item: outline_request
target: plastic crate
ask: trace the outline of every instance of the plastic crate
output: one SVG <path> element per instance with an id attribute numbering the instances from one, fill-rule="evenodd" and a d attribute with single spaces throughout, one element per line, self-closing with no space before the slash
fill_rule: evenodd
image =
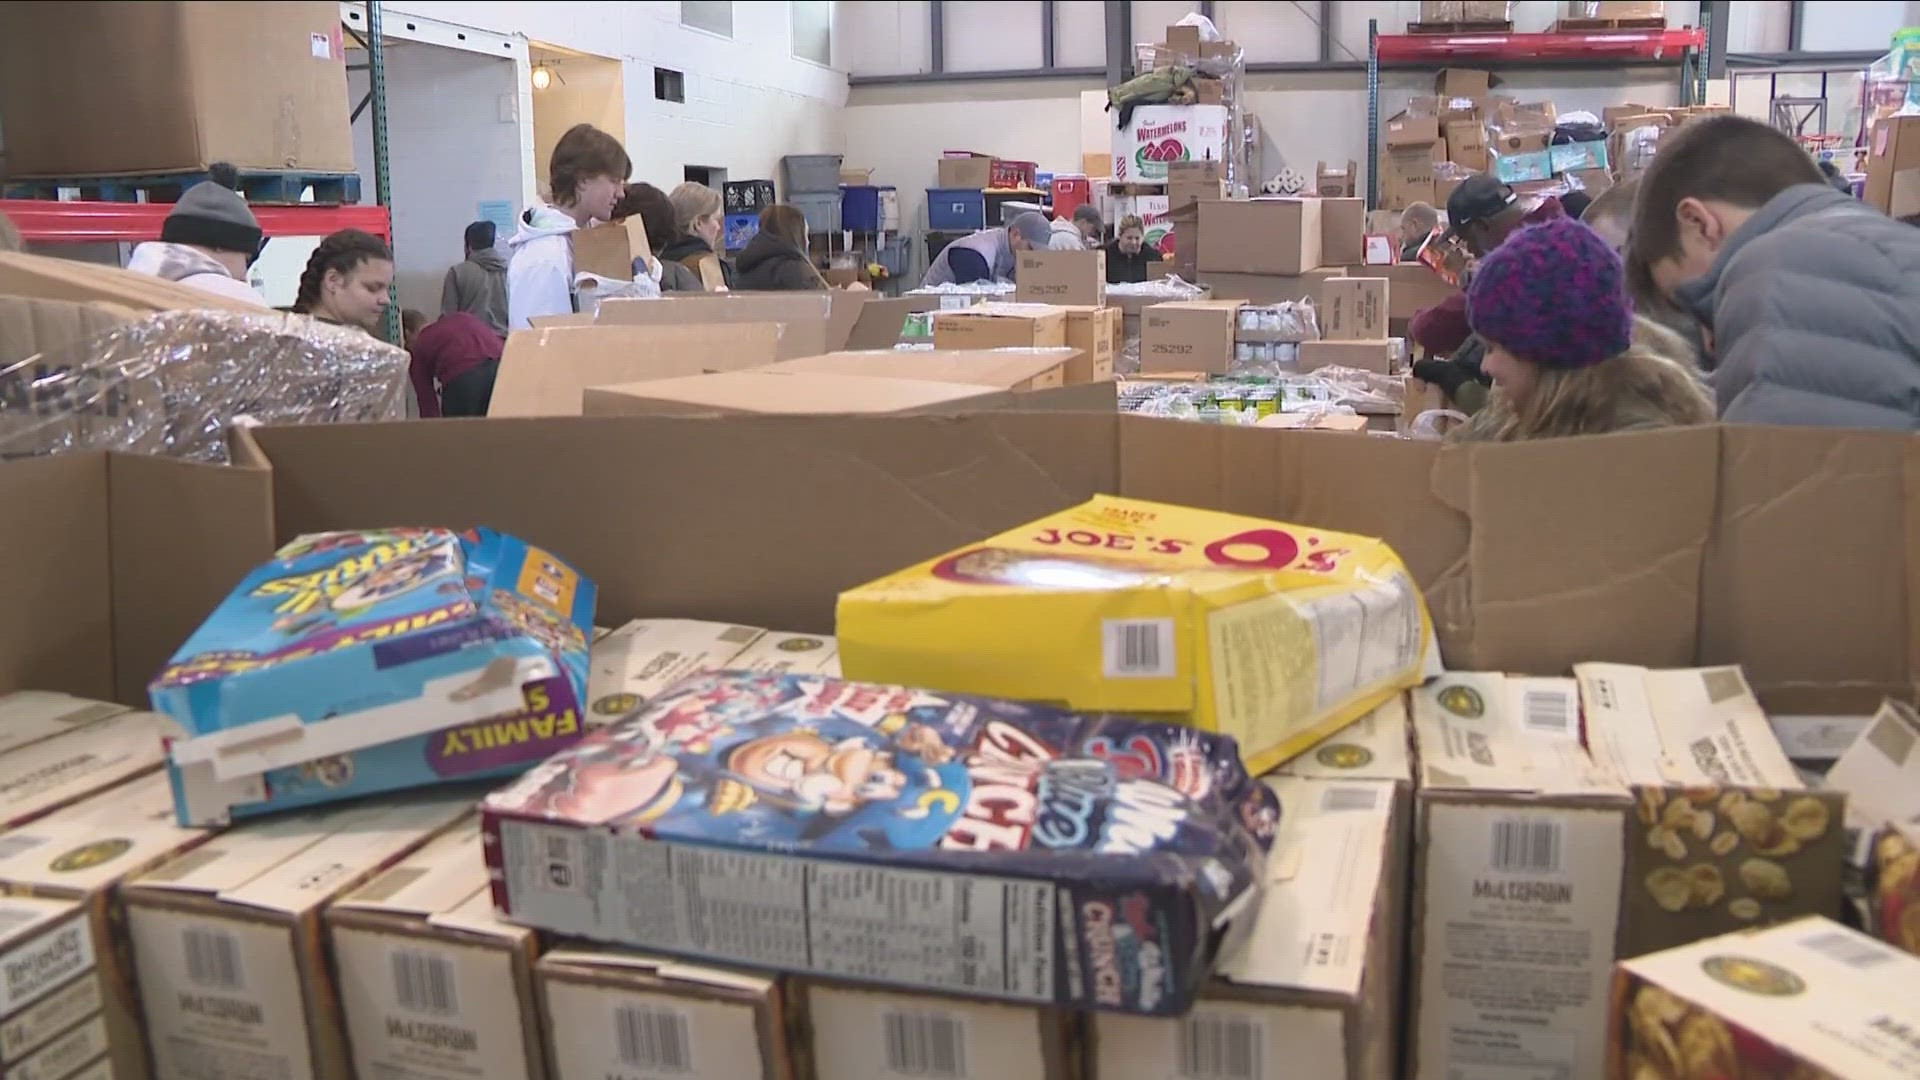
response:
<path id="1" fill-rule="evenodd" d="M 885 244 L 875 248 L 873 259 L 887 270 L 889 275 L 896 278 L 903 276 L 906 272 L 907 252 L 907 238 L 893 235 Z"/>
<path id="2" fill-rule="evenodd" d="M 795 195 L 832 193 L 837 200 L 840 183 L 839 176 L 843 156 L 838 154 L 818 154 L 814 155 L 786 155 L 781 160 L 784 185 L 790 201 Z"/>
<path id="3" fill-rule="evenodd" d="M 929 228 L 936 231 L 980 230 L 986 227 L 986 213 L 984 192 L 978 189 L 936 188 L 927 190 L 927 204 Z"/>
<path id="4" fill-rule="evenodd" d="M 990 188 L 1030 188 L 1036 185 L 1037 162 L 1022 161 L 994 158 L 990 168 Z"/>
<path id="5" fill-rule="evenodd" d="M 788 202 L 801 212 L 806 221 L 809 234 L 831 233 L 841 231 L 841 193 L 836 189 L 827 193 L 788 193 Z"/>
<path id="6" fill-rule="evenodd" d="M 723 232 L 725 248 L 729 251 L 736 251 L 744 248 L 759 231 L 759 219 L 757 213 L 728 213 L 723 220 Z"/>
<path id="7" fill-rule="evenodd" d="M 895 194 L 895 189 L 889 186 L 860 185 L 841 187 L 842 207 L 842 228 L 858 232 L 876 232 L 888 227 L 885 223 L 884 206 L 887 196 Z M 897 197 L 895 202 L 897 218 Z"/>
<path id="8" fill-rule="evenodd" d="M 754 180 L 729 181 L 724 184 L 724 208 L 727 214 L 756 214 L 777 201 L 774 182 L 767 179 L 752 179 Z"/>

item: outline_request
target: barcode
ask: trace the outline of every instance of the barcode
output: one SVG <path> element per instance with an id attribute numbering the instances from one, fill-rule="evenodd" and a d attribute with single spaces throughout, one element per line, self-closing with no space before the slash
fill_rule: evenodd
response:
<path id="1" fill-rule="evenodd" d="M 459 1005 L 452 965 L 445 957 L 417 951 L 401 949 L 391 953 L 391 965 L 397 1002 L 402 1010 L 425 1015 L 450 1017 L 459 1015 Z"/>
<path id="2" fill-rule="evenodd" d="M 1557 733 L 1568 733 L 1573 726 L 1574 714 L 1572 695 L 1560 691 L 1530 690 L 1523 693 L 1522 700 L 1523 724 L 1527 729 Z"/>
<path id="3" fill-rule="evenodd" d="M 964 1024 L 958 1018 L 939 1012 L 891 1011 L 883 1014 L 883 1034 L 886 1068 L 891 1076 L 961 1080 L 967 1076 Z"/>
<path id="4" fill-rule="evenodd" d="M 614 1015 L 617 1054 L 623 1064 L 637 1069 L 672 1075 L 688 1075 L 693 1073 L 688 1018 L 679 1011 L 661 1007 L 628 1005 L 616 1008 Z"/>
<path id="5" fill-rule="evenodd" d="M 15 834 L 7 836 L 0 836 L 0 861 L 8 860 L 46 844 L 48 838 L 40 836 Z"/>
<path id="6" fill-rule="evenodd" d="M 1801 940 L 1803 947 L 1852 968 L 1870 968 L 1894 960 L 1897 954 L 1873 941 L 1858 934 L 1842 931 L 1829 931 L 1815 934 Z"/>
<path id="7" fill-rule="evenodd" d="M 1110 677 L 1171 677 L 1176 673 L 1173 624 L 1171 619 L 1148 619 L 1144 620 L 1107 620 L 1103 623 L 1105 676 Z"/>
<path id="8" fill-rule="evenodd" d="M 28 908 L 0 907 L 0 939 L 34 922 L 40 916 L 40 912 Z"/>
<path id="9" fill-rule="evenodd" d="M 1195 1013 L 1179 1026 L 1178 1054 L 1179 1076 L 1184 1080 L 1259 1080 L 1262 1074 L 1262 1025 L 1243 1017 L 1226 1017 Z"/>
<path id="10" fill-rule="evenodd" d="M 1323 790 L 1320 806 L 1322 812 L 1370 811 L 1378 809 L 1380 789 L 1355 786 L 1335 786 Z"/>
<path id="11" fill-rule="evenodd" d="M 229 932 L 203 927 L 188 927 L 182 933 L 188 979 L 196 985 L 212 989 L 236 991 L 246 988 L 238 942 Z"/>
<path id="12" fill-rule="evenodd" d="M 1560 822 L 1520 819 L 1494 821 L 1491 836 L 1491 869 L 1502 872 L 1557 873 L 1562 869 L 1563 851 L 1563 830 Z"/>

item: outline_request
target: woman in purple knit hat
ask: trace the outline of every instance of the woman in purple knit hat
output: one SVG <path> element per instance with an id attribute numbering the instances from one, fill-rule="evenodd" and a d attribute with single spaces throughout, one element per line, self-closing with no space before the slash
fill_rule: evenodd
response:
<path id="1" fill-rule="evenodd" d="M 1625 293 L 1623 261 L 1592 229 L 1570 218 L 1558 218 L 1518 231 L 1478 263 L 1466 292 L 1468 323 L 1487 345 L 1482 367 L 1496 387 L 1486 406 L 1452 436 L 1462 440 L 1515 441 L 1706 423 L 1714 419 L 1714 406 L 1703 385 L 1685 362 L 1686 344 L 1669 331 L 1635 315 Z"/>

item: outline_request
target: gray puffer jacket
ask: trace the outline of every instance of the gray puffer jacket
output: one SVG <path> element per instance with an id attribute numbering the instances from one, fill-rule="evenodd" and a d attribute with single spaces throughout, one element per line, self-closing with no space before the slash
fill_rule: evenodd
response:
<path id="1" fill-rule="evenodd" d="M 1772 198 L 1731 236 L 1707 276 L 1677 287 L 1675 300 L 1713 329 L 1712 346 L 1719 360 L 1711 377 L 1721 420 L 1736 423 L 1895 429 L 1920 429 L 1920 230 L 1896 221 L 1826 185 L 1797 185 Z"/>

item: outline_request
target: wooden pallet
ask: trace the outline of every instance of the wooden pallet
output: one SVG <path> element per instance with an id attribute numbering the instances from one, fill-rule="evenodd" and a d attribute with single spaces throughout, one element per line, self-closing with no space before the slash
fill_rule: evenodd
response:
<path id="1" fill-rule="evenodd" d="M 1513 22 L 1509 20 L 1467 20 L 1469 21 L 1409 22 L 1406 33 L 1413 35 L 1508 34 L 1513 32 Z"/>
<path id="2" fill-rule="evenodd" d="M 1667 24 L 1665 17 L 1645 17 L 1641 18 L 1562 18 L 1555 23 L 1551 33 L 1584 33 L 1641 30 L 1664 30 Z"/>
<path id="3" fill-rule="evenodd" d="M 176 202 L 187 189 L 211 178 L 204 170 L 174 173 L 78 178 L 22 178 L 8 181 L 0 190 L 7 199 L 60 200 L 64 191 L 78 191 L 81 201 L 164 204 Z M 315 205 L 348 205 L 360 202 L 361 178 L 354 173 L 324 173 L 293 171 L 240 170 L 237 182 L 239 192 L 253 205 L 296 205 L 307 187 L 312 187 Z"/>

